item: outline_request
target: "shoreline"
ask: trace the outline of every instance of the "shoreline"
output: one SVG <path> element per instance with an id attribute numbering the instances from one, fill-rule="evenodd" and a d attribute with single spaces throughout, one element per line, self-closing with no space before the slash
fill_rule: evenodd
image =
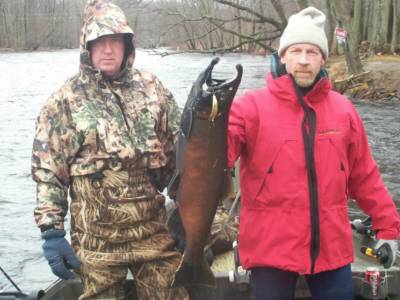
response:
<path id="1" fill-rule="evenodd" d="M 42 48 L 35 49 L 25 48 L 20 48 L 16 49 L 12 48 L 0 48 L 0 54 L 7 53 L 25 53 L 44 52 L 53 52 L 65 50 L 69 50 L 80 49 L 78 48 L 56 48 L 44 47 Z"/>
<path id="2" fill-rule="evenodd" d="M 362 61 L 364 72 L 356 75 L 348 75 L 345 59 L 343 55 L 335 55 L 329 57 L 325 66 L 332 81 L 333 85 L 333 89 L 357 102 L 364 101 L 378 102 L 387 101 L 400 101 L 400 56 L 392 55 L 376 55 L 363 58 Z M 54 52 L 66 50 L 77 50 L 80 48 L 58 48 L 42 47 L 44 48 L 28 49 L 0 48 L 0 54 L 21 53 L 48 52 Z M 162 51 L 172 53 L 169 55 L 189 53 L 193 52 L 180 51 L 179 48 L 166 47 L 164 48 L 136 48 L 145 51 L 151 51 L 162 56 Z M 230 53 L 237 54 L 245 54 L 265 57 L 272 54 L 250 53 L 234 51 Z M 225 53 L 215 54 L 223 56 Z M 201 54 L 201 50 L 196 52 Z"/>

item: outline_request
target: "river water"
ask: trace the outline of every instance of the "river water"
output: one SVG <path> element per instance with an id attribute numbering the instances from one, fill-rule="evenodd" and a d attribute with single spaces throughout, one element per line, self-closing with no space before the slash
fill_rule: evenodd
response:
<path id="1" fill-rule="evenodd" d="M 22 290 L 28 291 L 45 287 L 56 278 L 51 272 L 42 254 L 40 234 L 34 223 L 33 214 L 35 203 L 35 186 L 30 177 L 30 159 L 35 120 L 40 108 L 48 97 L 53 92 L 69 77 L 77 73 L 79 62 L 79 50 L 63 50 L 61 51 L 25 53 L 0 53 L 0 267 L 6 270 Z M 390 102 L 374 104 L 359 102 L 356 105 L 365 123 L 371 147 L 388 187 L 395 199 L 400 199 L 400 157 L 399 153 L 400 143 L 400 102 Z M 140 50 L 137 53 L 135 66 L 154 72 L 173 93 L 180 106 L 184 105 L 191 83 L 211 59 L 212 55 L 186 54 L 172 55 L 164 57 Z M 246 89 L 263 86 L 265 73 L 269 68 L 269 57 L 229 54 L 221 57 L 221 61 L 216 68 L 216 75 L 222 78 L 234 76 L 234 65 L 240 62 L 244 67 L 244 76 L 239 93 Z M 11 285 L 0 272 L 0 290 L 12 290 Z M 357 214 L 355 207 L 351 214 Z"/>

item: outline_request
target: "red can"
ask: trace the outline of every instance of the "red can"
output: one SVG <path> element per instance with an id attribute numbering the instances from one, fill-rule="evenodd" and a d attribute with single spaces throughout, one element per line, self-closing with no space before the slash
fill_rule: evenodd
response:
<path id="1" fill-rule="evenodd" d="M 372 296 L 378 296 L 379 289 L 382 280 L 381 275 L 378 268 L 374 267 L 368 267 L 365 272 L 364 277 L 365 277 L 365 281 L 371 286 Z"/>

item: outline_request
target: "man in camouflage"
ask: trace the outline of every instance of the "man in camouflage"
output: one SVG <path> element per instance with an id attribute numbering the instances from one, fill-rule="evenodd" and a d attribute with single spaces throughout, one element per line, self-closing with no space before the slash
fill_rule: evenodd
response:
<path id="1" fill-rule="evenodd" d="M 129 268 L 133 275 L 139 299 L 189 299 L 185 289 L 171 289 L 170 284 L 181 257 L 166 227 L 165 199 L 160 193 L 169 181 L 175 166 L 174 144 L 178 129 L 179 110 L 171 94 L 154 75 L 132 68 L 135 52 L 133 42 L 133 33 L 119 7 L 107 1 L 91 0 L 86 5 L 80 43 L 80 69 L 78 74 L 70 79 L 48 99 L 38 115 L 32 157 L 32 177 L 37 183 L 37 206 L 34 212 L 36 222 L 42 232 L 44 253 L 55 275 L 65 279 L 73 278 L 72 267 L 80 275 L 83 285 L 83 293 L 79 299 L 132 299 L 133 296 L 124 295 L 123 286 Z M 65 238 L 64 220 L 68 210 L 68 190 L 71 201 L 71 242 L 73 250 Z"/>

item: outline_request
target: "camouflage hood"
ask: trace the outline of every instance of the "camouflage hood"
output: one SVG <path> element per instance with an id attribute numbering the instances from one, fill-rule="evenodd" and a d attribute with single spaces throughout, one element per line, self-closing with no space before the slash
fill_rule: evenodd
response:
<path id="1" fill-rule="evenodd" d="M 89 0 L 84 10 L 83 23 L 80 36 L 80 68 L 82 72 L 99 73 L 92 65 L 89 49 L 89 43 L 97 38 L 108 35 L 117 34 L 125 34 L 125 55 L 122 70 L 119 78 L 125 77 L 131 71 L 133 64 L 135 54 L 134 47 L 134 35 L 133 31 L 128 24 L 126 17 L 122 10 L 116 5 L 107 0 Z"/>

